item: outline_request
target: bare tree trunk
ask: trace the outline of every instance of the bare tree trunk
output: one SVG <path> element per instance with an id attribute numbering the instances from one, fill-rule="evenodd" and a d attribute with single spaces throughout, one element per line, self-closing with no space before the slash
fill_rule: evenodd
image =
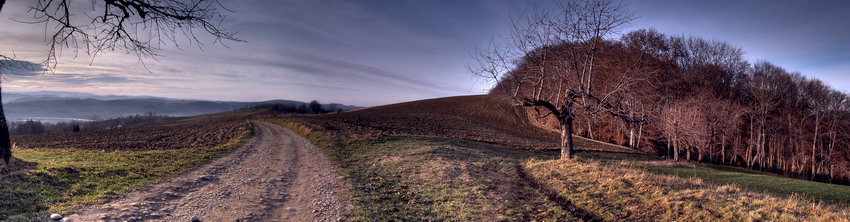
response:
<path id="1" fill-rule="evenodd" d="M 833 117 L 833 119 L 830 127 L 831 129 L 829 134 L 828 134 L 830 138 L 830 142 L 827 146 L 826 156 L 824 158 L 823 163 L 824 161 L 824 166 L 829 166 L 829 168 L 824 170 L 828 170 L 827 174 L 829 175 L 829 183 L 832 183 L 833 179 L 833 169 L 834 165 L 832 162 L 832 156 L 833 150 L 835 146 L 837 138 L 836 127 L 836 121 L 837 117 Z"/>
<path id="2" fill-rule="evenodd" d="M 725 134 L 723 134 L 721 140 L 720 161 L 721 165 L 725 163 Z"/>
<path id="3" fill-rule="evenodd" d="M 640 143 L 642 135 L 642 122 L 640 123 L 639 124 L 638 137 L 636 142 L 635 149 L 639 149 L 640 147 Z"/>
<path id="4" fill-rule="evenodd" d="M 755 148 L 756 140 L 756 135 L 754 129 L 755 122 L 755 118 L 751 118 L 750 131 L 750 142 L 747 147 L 745 159 L 746 164 L 748 169 L 752 169 L 753 157 L 752 157 L 754 146 Z"/>
<path id="5" fill-rule="evenodd" d="M 9 131 L 8 126 L 2 104 L 2 102 L 0 102 L 0 159 L 1 157 L 7 165 L 8 164 L 12 154 L 11 151 L 11 147 Z M 1 88 L 2 83 L 0 81 L 0 101 L 2 100 L 2 86 Z M 0 8 L 5 3 L 4 0 L 0 0 Z"/>
<path id="6" fill-rule="evenodd" d="M 811 180 L 815 180 L 816 174 L 816 149 L 817 141 L 819 130 L 819 122 L 820 122 L 818 117 L 816 113 L 815 122 L 815 130 L 813 139 L 812 150 L 811 161 L 812 165 L 811 170 Z"/>
<path id="7" fill-rule="evenodd" d="M 629 148 L 634 149 L 635 149 L 635 128 L 633 124 L 631 123 L 628 124 L 629 130 Z"/>
<path id="8" fill-rule="evenodd" d="M 738 157 L 738 152 L 737 147 L 740 140 L 741 135 L 739 133 L 736 137 L 735 141 L 732 145 L 731 148 L 733 151 L 732 157 L 730 161 L 730 164 L 735 164 Z"/>
<path id="9" fill-rule="evenodd" d="M 829 183 L 833 183 L 834 177 L 834 164 L 830 164 L 829 171 Z"/>
<path id="10" fill-rule="evenodd" d="M 9 132 L 8 125 L 6 121 L 5 114 L 2 105 L 2 95 L 0 95 L 0 158 L 2 158 L 7 165 L 11 157 L 11 145 L 9 136 Z M 0 0 L 0 12 L 2 12 L 3 5 L 5 4 L 5 0 Z M 2 94 L 2 89 L 0 86 L 0 94 Z"/>
<path id="11" fill-rule="evenodd" d="M 697 146 L 697 158 L 698 162 L 702 162 L 705 152 L 705 148 L 701 146 Z"/>
<path id="12" fill-rule="evenodd" d="M 573 119 L 568 117 L 562 121 L 561 128 L 561 159 L 571 159 L 574 155 L 574 147 L 572 135 L 573 128 L 572 123 L 573 125 Z"/>
<path id="13" fill-rule="evenodd" d="M 766 153 L 766 123 L 767 125 L 766 118 L 766 114 L 762 114 L 762 119 L 759 130 L 760 134 L 758 142 L 758 147 L 757 154 L 758 165 L 759 169 L 764 169 L 764 165 Z"/>
<path id="14" fill-rule="evenodd" d="M 673 151 L 674 159 L 675 161 L 679 161 L 679 150 L 678 139 L 678 135 L 674 135 L 673 144 Z"/>

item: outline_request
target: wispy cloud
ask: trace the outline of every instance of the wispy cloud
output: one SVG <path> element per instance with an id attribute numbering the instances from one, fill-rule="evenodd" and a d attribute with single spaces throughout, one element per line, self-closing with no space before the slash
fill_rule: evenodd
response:
<path id="1" fill-rule="evenodd" d="M 509 15 L 516 15 L 525 8 L 552 6 L 552 1 L 500 1 L 482 0 L 462 1 L 444 0 L 422 1 L 248 0 L 222 0 L 223 5 L 234 11 L 222 24 L 249 43 L 232 43 L 225 47 L 207 44 L 202 51 L 195 46 L 181 45 L 181 51 L 167 45 L 158 61 L 147 61 L 144 67 L 134 55 L 110 53 L 93 58 L 68 54 L 63 56 L 55 73 L 43 75 L 36 69 L 7 77 L 3 82 L 3 89 L 24 91 L 47 90 L 66 90 L 106 94 L 146 95 L 221 100 L 260 100 L 281 98 L 367 105 L 375 105 L 419 99 L 484 92 L 484 87 L 468 74 L 464 67 L 470 60 L 469 53 L 474 47 L 486 45 L 492 37 L 506 34 Z M 750 60 L 766 59 L 792 70 L 832 82 L 835 87 L 850 87 L 835 75 L 849 74 L 850 68 L 845 65 L 850 58 L 850 30 L 845 15 L 850 4 L 839 1 L 813 3 L 794 1 L 671 1 L 627 1 L 640 18 L 631 29 L 654 27 L 669 34 L 689 34 L 728 41 L 745 49 Z M 25 1 L 6 2 L 0 17 L 0 55 L 16 54 L 19 60 L 41 61 L 46 57 L 45 26 L 11 22 L 9 18 L 28 18 Z M 200 35 L 205 44 L 213 41 Z"/>

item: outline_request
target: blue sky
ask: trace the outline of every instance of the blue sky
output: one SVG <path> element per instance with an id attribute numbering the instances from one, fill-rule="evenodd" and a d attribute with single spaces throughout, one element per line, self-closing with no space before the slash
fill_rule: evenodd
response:
<path id="1" fill-rule="evenodd" d="M 377 0 L 373 1 L 283 0 L 222 0 L 223 4 L 231 10 L 223 24 L 224 28 L 239 32 L 237 36 L 248 43 L 227 43 L 227 48 L 204 38 L 205 47 L 181 44 L 181 50 L 167 45 L 158 61 L 147 60 L 144 67 L 134 55 L 111 53 L 93 58 L 85 55 L 63 54 L 55 74 L 35 75 L 7 75 L 2 84 L 3 90 L 17 92 L 51 90 L 123 95 L 146 95 L 179 98 L 251 101 L 274 99 L 313 100 L 368 106 L 447 96 L 484 93 L 487 86 L 470 75 L 464 65 L 471 62 L 469 54 L 476 46 L 486 46 L 492 37 L 507 34 L 509 18 L 526 8 L 552 6 L 554 1 L 506 1 L 502 0 L 440 1 Z M 639 17 L 626 31 L 650 27 L 671 35 L 685 34 L 726 41 L 745 50 L 750 61 L 767 60 L 793 71 L 824 80 L 835 88 L 846 91 L 850 88 L 850 46 L 850 3 L 839 1 L 652 1 L 628 1 L 630 9 Z M 45 26 L 11 22 L 30 18 L 25 9 L 29 1 L 9 1 L 0 14 L 0 53 L 35 62 L 43 60 L 46 55 Z"/>

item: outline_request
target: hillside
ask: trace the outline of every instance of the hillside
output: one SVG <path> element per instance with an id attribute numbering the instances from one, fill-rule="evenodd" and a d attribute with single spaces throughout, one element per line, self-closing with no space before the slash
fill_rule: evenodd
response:
<path id="1" fill-rule="evenodd" d="M 152 113 L 159 115 L 174 116 L 190 116 L 213 113 L 225 112 L 260 104 L 288 104 L 297 105 L 306 104 L 305 102 L 286 100 L 274 100 L 254 102 L 220 101 L 188 100 L 143 96 L 103 96 L 91 94 L 61 92 L 11 93 L 3 92 L 3 103 L 7 121 L 19 121 L 31 119 L 46 122 L 53 122 L 77 120 L 102 119 L 109 119 L 124 116 Z M 355 106 L 335 104 L 344 110 L 358 109 L 362 107 Z M 323 104 L 323 108 L 328 109 L 331 104 Z"/>
<path id="2" fill-rule="evenodd" d="M 486 142 L 501 143 L 517 146 L 544 148 L 557 144 L 557 135 L 552 133 L 529 125 L 521 110 L 511 106 L 509 99 L 495 96 L 481 95 L 477 96 L 462 96 L 422 100 L 361 109 L 337 114 L 299 117 L 299 122 L 312 127 L 332 131 L 339 131 L 350 134 L 367 134 L 371 136 L 386 135 L 415 135 L 452 137 Z"/>
<path id="3" fill-rule="evenodd" d="M 380 136 L 425 136 L 446 137 L 506 145 L 522 149 L 558 149 L 559 135 L 552 131 L 536 127 L 530 123 L 526 108 L 514 106 L 509 97 L 486 95 L 474 95 L 439 98 L 400 103 L 354 110 L 348 112 L 326 115 L 307 115 L 289 119 L 308 127 L 346 134 L 371 137 Z M 621 152 L 636 152 L 619 147 L 607 145 L 575 136 L 575 145 L 581 150 L 597 150 Z"/>

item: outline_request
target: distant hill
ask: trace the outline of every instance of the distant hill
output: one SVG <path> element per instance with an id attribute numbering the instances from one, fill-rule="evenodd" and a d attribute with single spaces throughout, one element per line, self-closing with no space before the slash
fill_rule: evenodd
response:
<path id="1" fill-rule="evenodd" d="M 66 121 L 70 119 L 88 120 L 93 118 L 106 119 L 131 115 L 153 113 L 158 115 L 177 116 L 188 116 L 229 111 L 243 108 L 258 104 L 271 104 L 276 103 L 301 105 L 305 102 L 286 100 L 274 100 L 255 102 L 216 101 L 190 100 L 183 100 L 167 98 L 146 96 L 106 96 L 82 93 L 55 92 L 13 93 L 3 92 L 3 105 L 7 120 L 12 121 L 18 121 L 33 119 L 52 122 L 57 121 Z M 336 104 L 344 110 L 358 109 L 363 107 Z M 327 108 L 330 104 L 322 104 Z"/>

